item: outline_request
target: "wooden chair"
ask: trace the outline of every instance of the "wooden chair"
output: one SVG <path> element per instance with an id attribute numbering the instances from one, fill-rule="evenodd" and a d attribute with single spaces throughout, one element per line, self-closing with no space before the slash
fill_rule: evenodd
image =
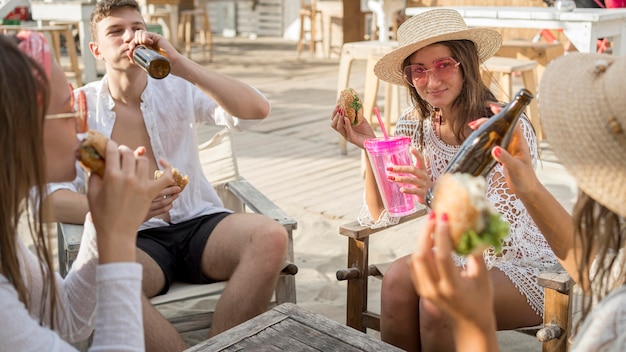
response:
<path id="1" fill-rule="evenodd" d="M 369 236 L 391 228 L 394 226 L 373 229 L 360 225 L 357 220 L 340 226 L 339 233 L 344 236 L 348 237 L 348 261 L 346 269 L 341 269 L 336 272 L 337 281 L 347 281 L 346 325 L 363 332 L 369 328 L 380 332 L 380 315 L 368 309 L 368 280 L 369 276 L 382 279 L 387 269 L 391 263 L 369 264 Z M 544 322 L 542 326 L 538 326 L 518 329 L 516 331 L 530 335 L 535 335 L 542 344 L 542 351 L 547 352 L 567 352 L 567 339 L 569 338 L 572 324 L 571 319 L 574 312 L 570 297 L 572 292 L 573 282 L 559 263 L 548 270 L 540 274 L 537 279 L 539 284 L 544 288 L 545 295 L 544 308 Z M 426 207 L 422 207 L 412 214 L 401 218 L 398 225 L 418 219 L 427 213 Z"/>
<path id="2" fill-rule="evenodd" d="M 542 273 L 537 277 L 537 281 L 540 286 L 544 287 L 544 308 L 543 327 L 536 334 L 537 338 L 542 344 L 542 352 L 564 352 L 568 350 L 569 337 L 571 336 L 573 317 L 576 313 L 575 297 L 577 293 L 575 283 L 559 263 L 548 270 Z"/>
<path id="3" fill-rule="evenodd" d="M 363 332 L 368 328 L 380 331 L 380 315 L 374 312 L 368 310 L 368 277 L 372 276 L 382 279 L 388 265 L 369 264 L 369 236 L 390 228 L 386 227 L 373 229 L 365 226 L 361 226 L 358 221 L 354 221 L 347 224 L 340 226 L 339 233 L 348 237 L 348 261 L 347 269 L 341 269 L 336 272 L 337 279 L 341 281 L 347 280 L 346 325 L 354 328 Z M 427 212 L 426 207 L 421 207 L 415 213 L 401 218 L 400 223 L 404 223 L 424 216 Z"/>
<path id="4" fill-rule="evenodd" d="M 233 142 L 229 130 L 225 128 L 220 130 L 207 142 L 200 146 L 200 152 L 205 174 L 214 187 L 227 208 L 237 212 L 243 212 L 248 211 L 262 214 L 274 219 L 282 224 L 288 232 L 288 248 L 282 271 L 275 289 L 274 300 L 269 307 L 286 302 L 296 303 L 295 273 L 299 270 L 294 263 L 293 242 L 292 232 L 297 228 L 297 222 L 256 189 L 239 174 Z M 77 254 L 82 234 L 82 225 L 59 223 L 57 227 L 58 231 L 58 249 L 59 271 L 64 277 L 71 266 Z M 194 285 L 176 282 L 165 295 L 154 297 L 151 301 L 153 305 L 157 306 L 174 302 L 221 294 L 227 282 L 202 285 Z M 209 328 L 212 320 L 212 312 L 205 312 L 192 316 L 173 317 L 170 321 L 180 333 Z M 215 128 L 210 128 L 208 132 L 214 132 Z"/>

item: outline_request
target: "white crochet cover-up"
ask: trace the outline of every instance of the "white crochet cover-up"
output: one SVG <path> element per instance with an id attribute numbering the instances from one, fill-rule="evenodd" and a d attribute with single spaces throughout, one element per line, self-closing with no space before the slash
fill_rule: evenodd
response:
<path id="1" fill-rule="evenodd" d="M 521 201 L 508 190 L 501 165 L 497 164 L 487 177 L 487 196 L 489 200 L 510 224 L 510 232 L 503 244 L 502 252 L 498 255 L 492 250 L 486 250 L 483 255 L 488 268 L 496 267 L 506 274 L 516 287 L 527 299 L 530 305 L 539 315 L 543 315 L 543 290 L 536 282 L 536 277 L 539 273 L 556 263 L 556 258 L 544 237 L 531 218 Z M 401 116 L 396 125 L 394 134 L 410 136 L 412 140 L 412 146 L 422 151 L 431 181 L 435 182 L 450 161 L 461 147 L 445 144 L 436 134 L 430 118 L 426 118 L 423 123 L 423 147 L 417 146 L 420 140 L 419 121 L 415 116 L 413 108 L 408 108 Z M 399 219 L 392 216 L 385 210 L 377 221 L 373 221 L 365 204 L 359 216 L 359 221 L 363 226 L 382 227 L 397 223 Z M 536 139 L 530 123 L 524 115 L 519 120 L 530 149 L 533 167 L 536 168 L 538 154 Z M 466 263 L 466 258 L 459 256 L 455 256 L 456 265 L 463 267 Z"/>

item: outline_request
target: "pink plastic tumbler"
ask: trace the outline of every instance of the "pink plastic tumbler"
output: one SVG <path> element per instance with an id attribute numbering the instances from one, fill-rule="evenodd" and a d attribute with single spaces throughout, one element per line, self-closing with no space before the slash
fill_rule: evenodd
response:
<path id="1" fill-rule="evenodd" d="M 383 138 L 372 138 L 365 140 L 364 145 L 369 157 L 374 173 L 378 188 L 381 194 L 385 207 L 390 214 L 394 216 L 402 216 L 410 214 L 416 210 L 415 205 L 414 196 L 400 192 L 401 184 L 389 180 L 387 168 L 390 166 L 411 164 L 411 158 L 408 151 L 411 140 L 408 136 L 394 136 L 387 139 Z"/>

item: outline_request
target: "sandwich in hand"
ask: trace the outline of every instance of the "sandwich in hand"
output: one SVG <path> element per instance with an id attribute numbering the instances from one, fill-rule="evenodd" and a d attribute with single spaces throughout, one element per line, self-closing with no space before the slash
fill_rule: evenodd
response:
<path id="1" fill-rule="evenodd" d="M 502 219 L 500 215 L 486 198 L 486 180 L 482 177 L 477 177 L 464 173 L 446 173 L 439 178 L 435 186 L 432 209 L 437 214 L 446 213 L 448 217 L 450 232 L 455 252 L 461 255 L 467 255 L 476 251 L 481 252 L 491 246 L 498 253 L 501 249 L 503 240 L 508 236 L 509 226 L 508 222 Z"/>
<path id="2" fill-rule="evenodd" d="M 174 168 L 172 170 L 172 174 L 175 184 L 181 188 L 181 192 L 189 182 L 189 178 L 188 175 L 183 176 L 178 169 Z M 154 176 L 155 180 L 163 175 L 164 171 L 160 170 L 156 170 Z"/>
<path id="3" fill-rule="evenodd" d="M 348 88 L 341 91 L 337 103 L 338 107 L 344 112 L 344 116 L 348 117 L 352 126 L 358 125 L 364 118 L 363 113 L 363 106 L 362 101 L 356 92 L 356 91 L 351 88 Z"/>
<path id="4" fill-rule="evenodd" d="M 95 130 L 89 130 L 79 146 L 79 161 L 83 167 L 89 171 L 97 174 L 102 177 L 104 176 L 105 168 L 106 145 L 109 139 Z"/>

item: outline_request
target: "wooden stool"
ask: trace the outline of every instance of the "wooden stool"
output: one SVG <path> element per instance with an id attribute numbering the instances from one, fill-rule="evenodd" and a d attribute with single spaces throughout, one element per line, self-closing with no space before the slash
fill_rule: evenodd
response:
<path id="1" fill-rule="evenodd" d="M 317 26 L 317 21 L 319 18 L 319 28 L 324 29 L 323 22 L 322 12 L 316 8 L 316 0 L 312 0 L 308 4 L 306 0 L 301 0 L 301 8 L 299 13 L 300 27 L 300 34 L 297 46 L 297 56 L 299 59 L 303 46 L 306 41 L 309 45 L 309 51 L 312 56 L 315 53 L 316 43 L 323 43 L 323 34 L 321 35 L 322 39 L 318 39 Z M 309 35 L 310 37 L 307 41 L 306 36 L 305 21 L 307 18 L 310 24 Z"/>
<path id="2" fill-rule="evenodd" d="M 198 8 L 198 9 L 180 11 L 179 35 L 181 35 L 180 41 L 184 40 L 185 46 L 185 52 L 188 57 L 191 57 L 191 46 L 200 46 L 203 53 L 203 58 L 206 58 L 206 51 L 209 51 L 209 61 L 212 61 L 213 57 L 213 43 L 209 17 L 207 10 Z M 195 19 L 198 17 L 200 21 L 200 29 L 192 33 L 192 27 L 196 24 Z M 199 35 L 201 41 L 192 40 L 192 36 L 195 37 L 194 34 Z"/>
<path id="3" fill-rule="evenodd" d="M 564 53 L 564 46 L 560 43 L 537 42 L 518 40 L 509 40 L 504 42 L 496 54 L 496 56 L 530 60 L 537 61 L 538 65 L 537 70 L 537 85 L 539 85 L 541 78 L 547 64 L 554 59 L 563 55 Z"/>
<path id="4" fill-rule="evenodd" d="M 79 22 L 63 21 L 50 21 L 48 27 L 40 27 L 43 29 L 47 29 L 51 36 L 52 45 L 54 49 L 57 61 L 61 66 L 61 57 L 60 50 L 61 44 L 60 35 L 63 35 L 65 39 L 65 44 L 70 64 L 69 68 L 62 65 L 67 77 L 74 77 L 77 87 L 82 87 L 82 75 L 78 61 L 78 50 L 75 43 L 73 33 L 73 25 L 78 29 Z"/>
<path id="5" fill-rule="evenodd" d="M 342 90 L 349 87 L 349 81 L 352 65 L 355 60 L 367 60 L 371 57 L 380 57 L 390 52 L 398 46 L 398 42 L 394 41 L 381 42 L 379 41 L 363 41 L 359 42 L 344 43 L 342 47 L 339 66 L 337 93 L 337 99 Z M 347 141 L 340 135 L 339 143 L 342 154 L 347 155 Z M 371 102 L 368 100 L 368 104 L 375 104 L 376 95 L 374 94 Z M 390 107 L 385 106 L 385 114 L 387 114 Z M 369 111 L 370 120 L 371 118 L 371 109 L 374 106 L 372 105 Z M 372 70 L 368 70 L 373 76 L 373 65 Z M 376 92 L 378 88 L 376 80 Z M 369 99 L 371 93 L 368 93 L 368 99 Z M 370 75 L 370 80 L 374 79 Z M 366 82 L 366 91 L 368 89 Z M 371 83 L 369 86 L 374 87 Z M 364 99 L 364 104 L 366 103 Z"/>
<path id="6" fill-rule="evenodd" d="M 380 80 L 374 73 L 374 66 L 382 56 L 378 55 L 371 55 L 367 60 L 365 84 L 363 98 L 363 112 L 364 118 L 373 126 L 379 125 L 378 120 L 373 111 L 376 104 Z M 385 83 L 384 103 L 385 109 L 382 117 L 387 135 L 391 135 L 394 125 L 401 113 L 400 91 L 406 92 L 406 88 L 393 84 Z M 361 173 L 365 177 L 365 165 L 367 154 L 364 149 L 362 152 Z M 392 117 L 396 117 L 393 122 Z"/>
<path id="7" fill-rule="evenodd" d="M 159 22 L 163 22 L 164 26 L 162 25 L 163 30 L 163 34 L 166 39 L 171 42 L 172 35 L 171 30 L 171 12 L 164 10 L 157 10 L 145 16 L 147 22 L 157 24 L 162 24 Z"/>
<path id="8" fill-rule="evenodd" d="M 374 126 L 378 125 L 378 121 L 373 112 L 373 108 L 375 107 L 380 83 L 380 79 L 374 74 L 374 66 L 382 56 L 376 55 L 371 55 L 367 60 L 365 85 L 363 99 L 363 110 L 364 118 Z M 394 84 L 385 83 L 385 105 L 383 120 L 387 134 L 390 135 L 392 130 L 392 116 L 398 117 L 401 113 L 400 102 L 400 91 L 402 87 Z"/>
<path id="9" fill-rule="evenodd" d="M 490 87 L 493 77 L 495 81 L 499 86 L 499 94 L 498 99 L 501 101 L 508 101 L 513 98 L 515 92 L 513 92 L 512 75 L 516 72 L 520 72 L 522 77 L 523 86 L 531 92 L 535 97 L 531 102 L 527 110 L 527 114 L 535 130 L 538 142 L 543 139 L 543 135 L 539 118 L 537 103 L 536 70 L 538 63 L 533 60 L 526 60 L 494 56 L 487 60 L 481 67 L 481 74 L 483 82 Z M 495 78 L 493 74 L 500 76 Z"/>

